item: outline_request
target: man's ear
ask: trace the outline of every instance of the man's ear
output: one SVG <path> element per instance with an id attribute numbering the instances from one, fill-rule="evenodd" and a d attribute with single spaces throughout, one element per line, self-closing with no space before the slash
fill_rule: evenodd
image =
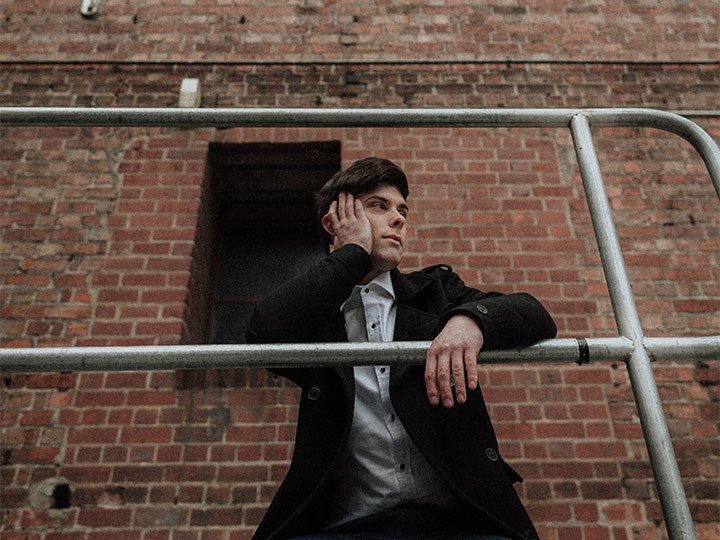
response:
<path id="1" fill-rule="evenodd" d="M 329 214 L 325 214 L 321 220 L 321 224 L 324 230 L 332 237 L 334 237 L 334 231 Z"/>

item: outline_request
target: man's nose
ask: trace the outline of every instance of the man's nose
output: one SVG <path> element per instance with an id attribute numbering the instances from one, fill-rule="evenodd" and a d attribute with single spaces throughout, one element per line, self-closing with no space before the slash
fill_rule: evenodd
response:
<path id="1" fill-rule="evenodd" d="M 406 222 L 406 218 L 401 213 L 397 212 L 392 216 L 391 221 L 390 225 L 394 228 L 402 228 Z"/>

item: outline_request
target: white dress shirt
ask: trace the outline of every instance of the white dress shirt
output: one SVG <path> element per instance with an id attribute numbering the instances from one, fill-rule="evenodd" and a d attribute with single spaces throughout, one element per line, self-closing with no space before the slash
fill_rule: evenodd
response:
<path id="1" fill-rule="evenodd" d="M 394 508 L 404 503 L 419 503 L 446 506 L 454 499 L 443 481 L 411 441 L 392 406 L 389 392 L 390 366 L 355 366 L 355 393 L 353 421 L 347 447 L 334 475 L 333 505 L 328 512 L 328 526 L 334 526 L 354 519 Z M 347 301 L 341 306 L 348 336 L 350 342 L 385 342 L 393 340 L 396 314 L 395 296 L 390 274 L 386 271 L 364 286 L 356 286 Z"/>

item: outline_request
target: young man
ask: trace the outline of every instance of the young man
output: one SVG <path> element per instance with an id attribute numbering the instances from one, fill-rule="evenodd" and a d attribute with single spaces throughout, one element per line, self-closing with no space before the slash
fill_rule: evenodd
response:
<path id="1" fill-rule="evenodd" d="M 369 157 L 334 175 L 321 190 L 317 199 L 319 215 L 330 246 L 328 255 L 309 272 L 290 281 L 259 304 L 247 328 L 248 343 L 433 340 L 424 366 L 286 369 L 279 372 L 303 389 L 292 465 L 253 539 L 389 539 L 466 540 L 497 537 L 520 539 L 538 538 L 534 528 L 511 483 L 522 480 L 503 460 L 477 381 L 476 357 L 481 349 L 523 346 L 555 335 L 556 327 L 545 309 L 528 294 L 486 293 L 467 287 L 449 267 L 440 265 L 405 275 L 398 271 L 407 235 L 408 189 L 405 173 L 390 161 Z"/>

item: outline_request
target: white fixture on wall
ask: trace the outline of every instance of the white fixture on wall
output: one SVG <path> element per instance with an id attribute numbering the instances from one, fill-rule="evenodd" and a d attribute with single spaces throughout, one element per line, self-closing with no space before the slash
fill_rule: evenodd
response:
<path id="1" fill-rule="evenodd" d="M 200 83 L 198 79 L 186 78 L 182 80 L 178 106 L 181 108 L 194 108 L 199 107 L 201 100 L 201 96 Z"/>
<path id="2" fill-rule="evenodd" d="M 104 0 L 81 0 L 81 5 L 80 10 L 81 14 L 85 17 L 92 17 L 98 14 L 100 10 L 101 6 L 104 2 Z"/>

